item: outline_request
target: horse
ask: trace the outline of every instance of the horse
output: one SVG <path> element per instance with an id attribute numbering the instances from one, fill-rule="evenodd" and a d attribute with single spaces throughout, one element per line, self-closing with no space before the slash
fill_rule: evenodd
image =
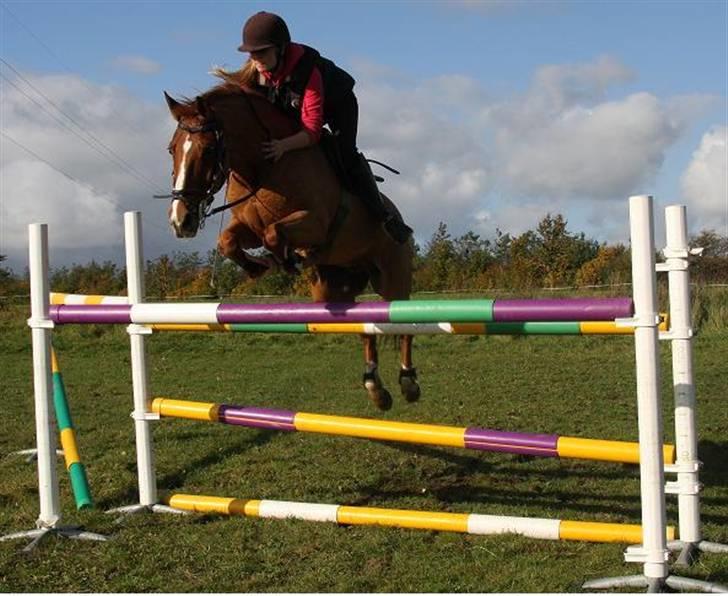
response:
<path id="1" fill-rule="evenodd" d="M 308 268 L 311 298 L 316 302 L 354 302 L 369 284 L 385 301 L 410 299 L 414 252 L 411 242 L 397 244 L 369 213 L 359 198 L 343 186 L 319 144 L 286 153 L 276 162 L 265 159 L 260 149 L 263 141 L 287 137 L 298 130 L 298 125 L 256 91 L 227 80 L 195 98 L 176 100 L 164 92 L 168 107 L 177 124 L 168 148 L 173 160 L 173 188 L 169 210 L 169 221 L 177 237 L 194 237 L 207 216 L 225 208 L 230 208 L 231 220 L 218 237 L 217 246 L 220 253 L 237 264 L 254 279 L 278 264 L 288 268 L 299 266 Z M 382 411 L 392 407 L 392 398 L 379 376 L 376 335 L 362 335 L 365 365 L 363 383 L 370 399 Z M 420 388 L 412 361 L 412 335 L 400 335 L 399 386 L 406 401 L 413 402 L 420 398 Z M 225 206 L 211 209 L 214 195 L 226 184 Z M 262 247 L 272 256 L 260 257 L 246 251 Z M 392 202 L 383 195 L 397 217 L 402 216 Z"/>

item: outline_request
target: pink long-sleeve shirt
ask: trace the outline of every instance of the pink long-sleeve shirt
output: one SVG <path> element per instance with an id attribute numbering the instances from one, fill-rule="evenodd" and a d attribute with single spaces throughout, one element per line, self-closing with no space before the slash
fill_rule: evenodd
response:
<path id="1" fill-rule="evenodd" d="M 324 95 L 323 80 L 319 69 L 314 66 L 301 99 L 301 124 L 311 138 L 312 142 L 319 142 L 324 124 Z M 284 83 L 291 74 L 304 53 L 304 49 L 300 44 L 290 43 L 286 52 L 283 66 L 275 73 L 264 71 L 262 74 L 270 85 L 277 87 Z"/>

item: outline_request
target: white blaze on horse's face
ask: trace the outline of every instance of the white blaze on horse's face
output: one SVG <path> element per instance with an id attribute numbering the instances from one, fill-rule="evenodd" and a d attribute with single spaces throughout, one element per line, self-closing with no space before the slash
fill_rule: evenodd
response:
<path id="1" fill-rule="evenodd" d="M 173 187 L 175 191 L 180 191 L 184 190 L 186 174 L 188 153 L 192 146 L 191 135 L 187 134 L 186 138 L 182 146 L 182 156 L 177 174 L 175 178 Z M 173 226 L 178 229 L 181 227 L 187 212 L 187 208 L 182 200 L 176 199 L 172 203 L 170 213 L 170 221 Z"/>
<path id="2" fill-rule="evenodd" d="M 187 159 L 188 153 L 192 146 L 191 134 L 187 134 L 184 142 L 182 146 L 183 152 L 181 161 L 178 173 L 174 182 L 174 190 L 184 190 L 184 185 L 186 173 Z"/>

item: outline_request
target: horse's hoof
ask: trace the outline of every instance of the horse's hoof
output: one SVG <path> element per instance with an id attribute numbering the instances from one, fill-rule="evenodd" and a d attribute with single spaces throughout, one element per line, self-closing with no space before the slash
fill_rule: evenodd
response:
<path id="1" fill-rule="evenodd" d="M 406 401 L 411 403 L 419 400 L 421 393 L 420 387 L 417 382 L 417 373 L 415 367 L 407 368 L 400 369 L 399 376 L 399 382 L 402 394 L 405 397 Z"/>
<path id="2" fill-rule="evenodd" d="M 383 387 L 373 389 L 369 389 L 368 391 L 370 399 L 379 410 L 384 411 L 390 410 L 393 404 L 393 400 L 389 391 Z"/>
<path id="3" fill-rule="evenodd" d="M 419 400 L 421 395 L 421 389 L 417 382 L 414 378 L 406 377 L 402 377 L 400 380 L 400 386 L 402 394 L 407 402 L 413 403 Z"/>

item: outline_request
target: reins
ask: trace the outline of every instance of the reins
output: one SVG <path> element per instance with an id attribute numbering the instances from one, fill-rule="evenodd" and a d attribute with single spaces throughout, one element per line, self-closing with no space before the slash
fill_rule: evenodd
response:
<path id="1" fill-rule="evenodd" d="M 236 206 L 255 196 L 261 185 L 257 185 L 253 190 L 241 197 L 215 208 L 210 208 L 215 198 L 214 196 L 223 186 L 229 175 L 230 168 L 224 164 L 225 159 L 224 144 L 222 138 L 222 132 L 215 121 L 212 120 L 197 126 L 192 126 L 179 122 L 177 127 L 191 134 L 196 134 L 206 132 L 214 132 L 217 155 L 217 169 L 209 189 L 202 191 L 194 189 L 173 190 L 170 194 L 152 196 L 156 199 L 185 199 L 192 193 L 199 193 L 204 194 L 204 198 L 199 202 L 199 225 L 202 229 L 206 219 Z M 241 94 L 245 99 L 258 125 L 265 133 L 267 140 L 271 140 L 271 132 L 260 117 L 252 101 L 245 91 L 241 89 Z"/>

